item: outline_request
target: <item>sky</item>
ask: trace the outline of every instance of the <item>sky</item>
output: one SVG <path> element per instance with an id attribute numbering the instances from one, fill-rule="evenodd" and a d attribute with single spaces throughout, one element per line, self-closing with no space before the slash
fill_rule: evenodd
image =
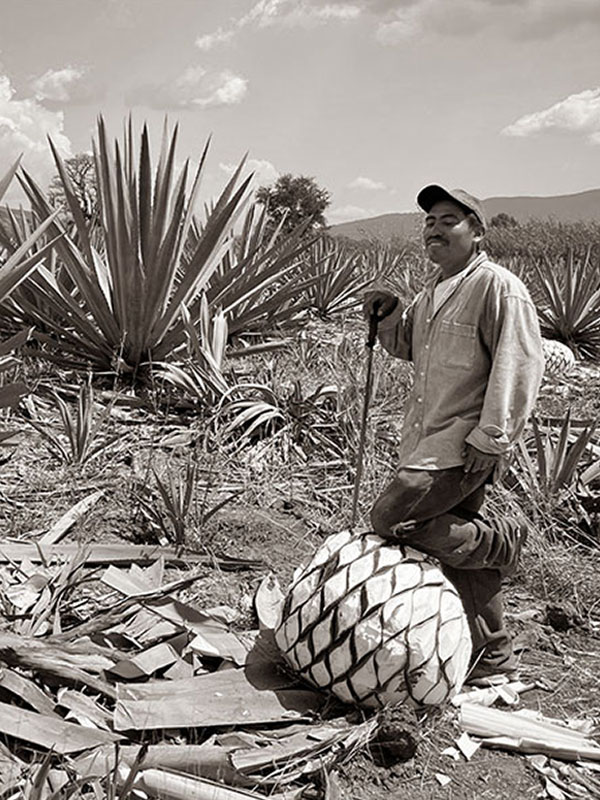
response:
<path id="1" fill-rule="evenodd" d="M 54 174 L 47 136 L 65 157 L 90 150 L 99 113 L 117 138 L 130 112 L 137 130 L 147 122 L 157 151 L 164 120 L 179 125 L 178 159 L 196 161 L 211 135 L 204 197 L 215 196 L 246 152 L 256 185 L 271 185 L 280 174 L 308 175 L 331 193 L 331 204 L 325 217 L 331 223 L 414 209 L 416 192 L 429 182 L 462 187 L 480 197 L 569 194 L 600 187 L 600 0 L 0 0 L 0 171 L 4 172 L 20 153 L 25 166 L 44 187 Z"/>

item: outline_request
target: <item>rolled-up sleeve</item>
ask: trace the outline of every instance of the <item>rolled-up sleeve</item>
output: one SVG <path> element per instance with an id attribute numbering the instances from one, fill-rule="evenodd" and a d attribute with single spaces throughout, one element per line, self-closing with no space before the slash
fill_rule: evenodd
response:
<path id="1" fill-rule="evenodd" d="M 534 406 L 544 370 L 544 359 L 538 319 L 535 307 L 529 297 L 516 294 L 500 295 L 491 298 L 481 332 L 490 354 L 491 367 L 483 404 L 478 424 L 466 438 L 467 443 L 486 453 L 501 455 L 506 454 L 518 440 Z"/>

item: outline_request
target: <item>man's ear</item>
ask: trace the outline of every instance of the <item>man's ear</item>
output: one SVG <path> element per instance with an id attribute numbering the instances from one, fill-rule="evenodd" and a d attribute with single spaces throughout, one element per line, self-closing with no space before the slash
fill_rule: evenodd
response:
<path id="1" fill-rule="evenodd" d="M 483 240 L 485 233 L 484 227 L 476 215 L 471 213 L 468 216 L 469 223 L 473 231 L 474 235 L 474 241 L 478 244 Z"/>

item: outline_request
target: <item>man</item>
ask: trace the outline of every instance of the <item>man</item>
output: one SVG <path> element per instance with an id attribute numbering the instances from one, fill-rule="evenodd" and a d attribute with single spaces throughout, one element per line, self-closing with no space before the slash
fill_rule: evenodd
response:
<path id="1" fill-rule="evenodd" d="M 487 226 L 481 202 L 464 190 L 428 185 L 419 194 L 416 201 L 426 213 L 423 236 L 427 254 L 437 267 L 435 275 L 407 308 L 401 309 L 397 296 L 378 290 L 366 296 L 365 312 L 378 318 L 380 342 L 391 354 L 414 362 L 414 383 L 405 412 L 398 471 L 370 512 L 373 529 L 382 537 L 411 546 L 436 557 L 461 596 L 472 633 L 473 661 L 470 679 L 473 683 L 499 682 L 515 674 L 516 664 L 511 639 L 503 623 L 501 577 L 514 571 L 527 529 L 512 519 L 489 522 L 479 513 L 485 497 L 485 484 L 490 483 L 519 438 L 535 402 L 543 371 L 543 357 L 537 313 L 525 286 L 514 274 L 490 261 L 480 247 Z"/>

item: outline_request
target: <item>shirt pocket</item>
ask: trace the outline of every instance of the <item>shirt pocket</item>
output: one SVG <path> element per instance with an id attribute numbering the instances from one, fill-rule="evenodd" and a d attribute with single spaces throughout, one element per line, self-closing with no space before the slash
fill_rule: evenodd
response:
<path id="1" fill-rule="evenodd" d="M 452 320 L 441 320 L 440 335 L 439 359 L 441 366 L 468 370 L 473 367 L 475 355 L 476 337 L 476 326 L 471 324 L 457 322 Z"/>

